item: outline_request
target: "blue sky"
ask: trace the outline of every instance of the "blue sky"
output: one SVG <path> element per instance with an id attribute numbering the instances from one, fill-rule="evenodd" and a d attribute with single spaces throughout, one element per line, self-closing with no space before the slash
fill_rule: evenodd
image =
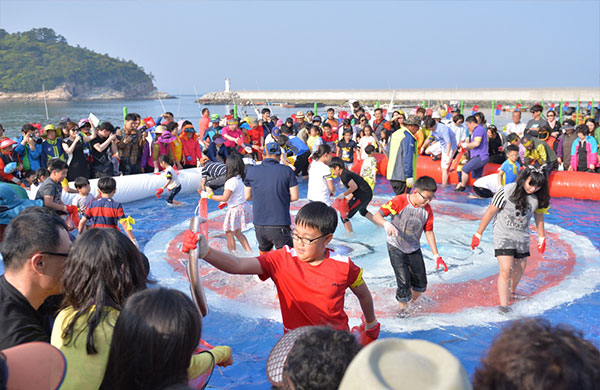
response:
<path id="1" fill-rule="evenodd" d="M 132 60 L 155 75 L 157 88 L 173 93 L 193 93 L 195 85 L 199 93 L 223 89 L 225 77 L 230 77 L 233 89 L 244 90 L 267 89 L 400 89 L 445 88 L 548 87 L 600 87 L 600 1 L 295 1 L 52 1 L 0 0 L 0 27 L 10 32 L 24 31 L 37 27 L 51 27 L 70 42 L 113 56 Z"/>

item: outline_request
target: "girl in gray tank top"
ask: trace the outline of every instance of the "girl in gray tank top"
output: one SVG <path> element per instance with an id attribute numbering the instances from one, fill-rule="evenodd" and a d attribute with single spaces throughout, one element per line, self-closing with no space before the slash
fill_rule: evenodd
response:
<path id="1" fill-rule="evenodd" d="M 510 295 L 515 293 L 516 288 L 525 270 L 529 249 L 530 236 L 529 231 L 529 223 L 533 214 L 538 235 L 538 251 L 543 254 L 546 246 L 544 224 L 544 215 L 549 207 L 549 194 L 547 177 L 542 169 L 528 167 L 521 171 L 516 182 L 507 185 L 499 190 L 494 196 L 490 205 L 484 214 L 477 232 L 473 235 L 471 247 L 473 249 L 479 245 L 482 234 L 493 218 L 493 241 L 495 253 L 499 264 L 499 272 L 497 285 L 500 303 L 500 310 L 504 312 L 508 311 Z"/>

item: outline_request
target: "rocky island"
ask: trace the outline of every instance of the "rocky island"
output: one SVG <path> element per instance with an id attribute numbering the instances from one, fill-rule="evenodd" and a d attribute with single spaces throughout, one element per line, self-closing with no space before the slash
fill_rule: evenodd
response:
<path id="1" fill-rule="evenodd" d="M 10 33 L 0 28 L 0 101 L 33 101 L 46 99 L 52 101 L 131 99 L 171 98 L 168 94 L 157 90 L 153 83 L 154 75 L 145 72 L 143 68 L 131 61 L 113 58 L 106 54 L 100 54 L 88 49 L 69 45 L 65 38 L 49 28 L 39 28 L 24 32 Z"/>

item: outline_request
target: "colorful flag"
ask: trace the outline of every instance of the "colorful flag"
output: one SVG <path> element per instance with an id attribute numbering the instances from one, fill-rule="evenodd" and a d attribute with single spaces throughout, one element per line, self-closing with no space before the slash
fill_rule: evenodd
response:
<path id="1" fill-rule="evenodd" d="M 472 115 L 478 112 L 479 111 L 479 107 L 478 105 L 474 105 L 472 109 L 472 113 L 471 115 Z"/>
<path id="2" fill-rule="evenodd" d="M 569 102 L 564 102 L 563 107 L 563 112 L 566 111 L 569 106 Z"/>
<path id="3" fill-rule="evenodd" d="M 550 111 L 554 111 L 555 109 L 555 103 L 551 103 L 549 109 Z"/>
<path id="4" fill-rule="evenodd" d="M 522 107 L 521 103 L 518 103 L 516 106 L 515 112 L 516 111 L 521 111 L 521 107 Z"/>
<path id="5" fill-rule="evenodd" d="M 496 110 L 495 115 L 497 116 L 501 114 L 502 109 L 502 105 L 500 104 L 499 103 L 496 107 Z"/>
<path id="6" fill-rule="evenodd" d="M 146 125 L 148 128 L 153 127 L 156 125 L 154 120 L 151 116 L 143 119 Z"/>
<path id="7" fill-rule="evenodd" d="M 591 110 L 592 106 L 592 102 L 590 102 L 592 101 L 588 102 L 587 106 L 587 110 Z"/>

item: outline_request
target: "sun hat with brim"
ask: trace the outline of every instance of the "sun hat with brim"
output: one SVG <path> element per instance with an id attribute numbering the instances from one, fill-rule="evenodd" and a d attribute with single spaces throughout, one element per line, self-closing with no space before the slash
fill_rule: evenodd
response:
<path id="1" fill-rule="evenodd" d="M 155 134 L 161 134 L 166 131 L 166 127 L 162 125 L 159 125 L 158 127 L 157 125 L 154 131 Z"/>
<path id="2" fill-rule="evenodd" d="M 468 390 L 472 389 L 467 373 L 458 359 L 443 347 L 425 340 L 411 339 L 388 338 L 375 341 L 364 348 L 358 353 L 347 368 L 338 390 L 388 389 L 393 390 L 415 389 L 424 390 L 442 389 L 447 390 Z"/>
<path id="3" fill-rule="evenodd" d="M 16 144 L 17 143 L 13 140 L 8 138 L 6 138 L 1 141 L 0 142 L 0 148 L 3 149 L 11 146 Z"/>
<path id="4" fill-rule="evenodd" d="M 188 125 L 183 126 L 183 131 L 189 133 L 196 133 L 196 131 L 193 127 L 193 126 L 188 124 Z"/>
<path id="5" fill-rule="evenodd" d="M 60 129 L 55 126 L 51 124 L 47 124 L 49 125 L 44 126 L 42 134 L 42 136 L 46 136 L 48 131 L 55 131 L 57 136 L 60 137 L 62 133 Z"/>
<path id="6" fill-rule="evenodd" d="M 309 326 L 305 326 L 303 327 L 297 328 L 287 333 L 275 344 L 268 357 L 266 365 L 266 371 L 269 382 L 275 386 L 283 386 L 283 370 L 287 357 L 295 342 L 298 338 L 308 332 L 313 327 Z"/>
<path id="7" fill-rule="evenodd" d="M 409 115 L 407 119 L 403 122 L 405 126 L 409 125 L 413 125 L 420 126 L 421 124 L 421 120 L 418 116 L 414 115 Z"/>
<path id="8" fill-rule="evenodd" d="M 90 126 L 91 128 L 91 124 L 89 120 L 90 119 L 81 119 L 78 123 L 78 127 L 81 128 L 86 126 Z"/>
<path id="9" fill-rule="evenodd" d="M 298 111 L 300 112 L 297 112 L 296 117 L 298 119 L 303 119 L 305 116 L 303 112 L 302 111 Z"/>
<path id="10" fill-rule="evenodd" d="M 219 136 L 212 141 L 216 144 L 224 144 L 224 142 L 225 142 L 223 137 L 221 136 Z"/>
<path id="11" fill-rule="evenodd" d="M 437 111 L 437 110 L 432 113 L 432 119 L 441 119 L 442 116 L 441 115 L 440 111 Z"/>
<path id="12" fill-rule="evenodd" d="M 66 372 L 66 361 L 62 352 L 50 344 L 42 342 L 30 342 L 6 349 L 1 351 L 4 355 L 6 360 L 0 359 L 1 365 L 6 366 L 0 369 L 6 369 L 7 373 L 7 377 L 6 384 L 0 382 L 0 388 L 13 389 L 22 389 L 51 390 L 58 389 L 62 383 Z"/>

